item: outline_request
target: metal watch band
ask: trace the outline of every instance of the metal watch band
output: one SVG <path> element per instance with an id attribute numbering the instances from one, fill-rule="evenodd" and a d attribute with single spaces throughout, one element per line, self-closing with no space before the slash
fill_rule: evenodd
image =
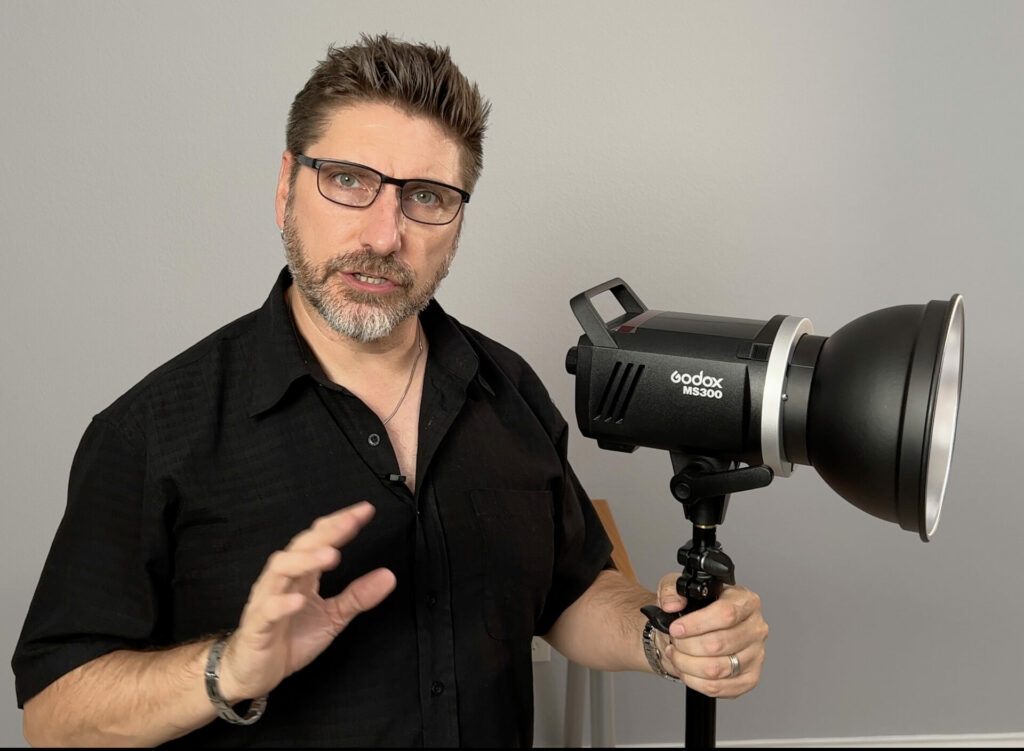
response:
<path id="1" fill-rule="evenodd" d="M 642 634 L 642 640 L 645 654 L 650 666 L 654 673 L 666 679 L 674 682 L 681 683 L 681 679 L 666 672 L 662 666 L 661 659 L 661 654 L 656 645 L 653 636 L 654 626 L 649 620 L 645 625 Z"/>
<path id="2" fill-rule="evenodd" d="M 250 725 L 256 722 L 262 715 L 267 703 L 267 696 L 260 697 L 252 700 L 248 710 L 244 717 L 238 715 L 224 699 L 219 690 L 219 679 L 218 670 L 222 653 L 230 634 L 227 634 L 214 643 L 210 650 L 205 670 L 205 684 L 207 693 L 220 718 L 232 724 L 239 725 Z"/>

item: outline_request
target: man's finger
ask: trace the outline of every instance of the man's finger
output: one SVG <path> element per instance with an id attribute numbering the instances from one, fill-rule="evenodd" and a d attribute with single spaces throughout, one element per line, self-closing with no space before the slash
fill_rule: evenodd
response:
<path id="1" fill-rule="evenodd" d="M 744 587 L 726 586 L 717 600 L 700 609 L 679 618 L 670 626 L 670 634 L 675 638 L 694 636 L 731 628 L 751 617 L 760 608 L 760 600 L 757 595 Z"/>
<path id="2" fill-rule="evenodd" d="M 733 698 L 749 691 L 758 684 L 765 656 L 764 649 L 755 645 L 735 653 L 740 665 L 738 674 L 733 675 L 731 660 L 726 656 L 706 658 L 694 658 L 681 654 L 671 646 L 666 649 L 666 655 L 687 686 L 708 696 L 724 698 Z"/>
<path id="3" fill-rule="evenodd" d="M 259 578 L 253 588 L 254 594 L 274 595 L 289 591 L 297 581 L 307 576 L 317 577 L 322 573 L 335 567 L 340 562 L 340 553 L 336 547 L 323 546 L 316 549 L 304 550 L 291 550 L 277 551 L 270 556 Z"/>
<path id="4" fill-rule="evenodd" d="M 332 619 L 339 630 L 344 628 L 359 614 L 377 606 L 393 591 L 396 585 L 395 575 L 389 569 L 379 568 L 361 576 L 350 583 L 342 592 L 326 601 L 332 613 Z"/>
<path id="5" fill-rule="evenodd" d="M 686 604 L 686 598 L 679 595 L 676 589 L 676 583 L 680 574 L 667 574 L 660 579 L 658 587 L 658 601 L 659 607 L 666 612 L 673 613 L 679 612 L 683 610 Z"/>
<path id="6" fill-rule="evenodd" d="M 316 519 L 310 527 L 293 537 L 286 550 L 304 550 L 313 549 L 326 545 L 340 547 L 354 539 L 359 532 L 375 515 L 375 507 L 368 502 L 362 501 Z"/>

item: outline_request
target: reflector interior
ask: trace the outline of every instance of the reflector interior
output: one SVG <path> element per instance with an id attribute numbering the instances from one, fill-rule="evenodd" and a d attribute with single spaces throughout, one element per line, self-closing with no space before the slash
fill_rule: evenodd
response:
<path id="1" fill-rule="evenodd" d="M 938 526 L 951 463 L 961 386 L 963 347 L 963 298 L 957 294 L 951 301 L 952 306 L 938 364 L 933 412 L 927 456 L 924 502 L 924 526 L 926 537 L 930 538 Z"/>

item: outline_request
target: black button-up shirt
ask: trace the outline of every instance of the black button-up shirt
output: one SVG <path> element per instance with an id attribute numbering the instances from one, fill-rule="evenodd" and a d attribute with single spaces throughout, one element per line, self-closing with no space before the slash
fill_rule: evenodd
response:
<path id="1" fill-rule="evenodd" d="M 322 576 L 321 594 L 331 597 L 362 573 L 386 565 L 397 577 L 397 588 L 380 606 L 357 617 L 322 655 L 272 690 L 264 717 L 244 728 L 217 720 L 177 742 L 204 745 L 506 746 L 532 743 L 533 721 L 531 638 L 545 632 L 608 563 L 611 544 L 566 458 L 567 427 L 533 370 L 515 353 L 452 319 L 434 301 L 420 316 L 431 343 L 421 403 L 415 496 L 398 477 L 398 463 L 380 419 L 353 394 L 328 382 L 293 325 L 283 294 L 291 279 L 285 269 L 264 306 L 219 330 L 158 369 L 93 419 L 83 438 L 71 469 L 68 503 L 29 611 L 13 660 L 19 706 L 61 675 L 112 650 L 174 644 L 233 628 L 267 558 L 318 517 L 364 499 L 376 506 L 376 516 L 344 550 L 340 567 Z"/>

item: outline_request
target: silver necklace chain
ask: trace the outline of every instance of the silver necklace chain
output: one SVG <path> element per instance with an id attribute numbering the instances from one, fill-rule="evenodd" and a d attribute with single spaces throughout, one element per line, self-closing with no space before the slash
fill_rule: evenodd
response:
<path id="1" fill-rule="evenodd" d="M 410 389 L 418 363 L 423 351 L 423 347 L 421 339 L 421 326 L 417 322 L 417 336 L 416 341 L 418 350 L 410 372 L 408 381 L 401 397 L 389 416 L 382 421 L 385 427 L 396 414 L 402 405 Z"/>

